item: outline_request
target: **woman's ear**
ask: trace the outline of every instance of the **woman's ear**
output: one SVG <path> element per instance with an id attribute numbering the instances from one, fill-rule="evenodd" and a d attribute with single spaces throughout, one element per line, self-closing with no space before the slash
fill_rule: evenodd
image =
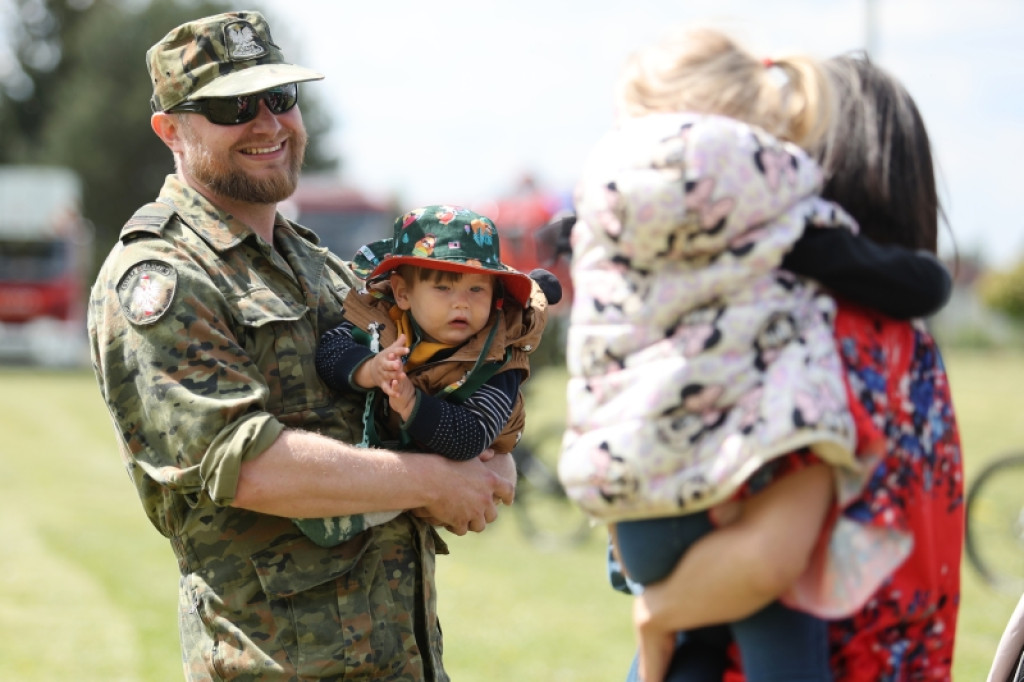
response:
<path id="1" fill-rule="evenodd" d="M 411 288 L 405 278 L 401 275 L 393 271 L 390 276 L 390 281 L 393 297 L 399 309 L 406 311 L 410 309 L 411 305 L 409 298 Z"/>

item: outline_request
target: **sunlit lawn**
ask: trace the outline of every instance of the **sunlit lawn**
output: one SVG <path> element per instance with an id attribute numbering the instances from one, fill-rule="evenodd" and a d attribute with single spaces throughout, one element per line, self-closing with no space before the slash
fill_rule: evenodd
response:
<path id="1" fill-rule="evenodd" d="M 116 454 L 113 433 L 88 372 L 60 373 L 0 368 L 0 529 L 4 550 L 0 557 L 0 680 L 161 681 L 181 679 L 176 624 L 177 571 L 170 549 L 145 518 Z M 456 681 L 622 680 L 632 651 L 628 599 L 609 590 L 604 573 L 603 544 L 597 531 L 582 547 L 542 552 L 524 540 L 511 510 L 504 510 L 502 518 L 483 534 L 450 539 L 452 554 L 439 560 L 439 596 L 448 670 Z M 950 353 L 947 357 L 964 442 L 968 476 L 991 456 L 1024 446 L 1020 388 L 1024 383 L 1024 355 Z M 1017 598 L 989 591 L 965 565 L 955 680 L 966 682 L 984 679 L 996 641 Z M 535 433 L 551 433 L 565 412 L 561 377 L 548 372 L 531 381 L 530 424 Z"/>

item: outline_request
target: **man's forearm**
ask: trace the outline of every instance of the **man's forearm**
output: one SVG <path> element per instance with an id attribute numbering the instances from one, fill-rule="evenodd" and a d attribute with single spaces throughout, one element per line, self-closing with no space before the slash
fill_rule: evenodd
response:
<path id="1" fill-rule="evenodd" d="M 384 450 L 358 448 L 314 433 L 286 429 L 267 450 L 243 463 L 233 505 L 268 514 L 297 518 L 315 518 L 425 506 L 434 502 L 436 493 L 429 484 L 432 474 L 428 455 L 404 455 Z"/>
<path id="2" fill-rule="evenodd" d="M 511 504 L 514 498 L 515 475 L 509 454 L 485 461 L 483 457 L 456 463 L 438 455 L 358 448 L 309 432 L 285 430 L 267 450 L 242 464 L 233 506 L 273 515 L 295 518 L 317 518 L 396 509 L 415 509 L 417 514 L 460 535 L 469 531 L 480 532 L 497 517 L 497 503 Z"/>

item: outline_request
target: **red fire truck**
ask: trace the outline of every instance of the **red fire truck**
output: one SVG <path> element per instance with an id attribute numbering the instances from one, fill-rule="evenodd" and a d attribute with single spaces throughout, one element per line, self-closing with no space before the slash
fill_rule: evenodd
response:
<path id="1" fill-rule="evenodd" d="M 301 178 L 295 193 L 279 207 L 283 214 L 315 232 L 324 246 L 343 259 L 350 260 L 362 245 L 392 236 L 394 219 L 400 210 L 387 201 L 374 199 L 330 176 L 307 175 Z"/>
<path id="2" fill-rule="evenodd" d="M 540 190 L 531 177 L 525 176 L 515 192 L 496 201 L 493 206 L 483 208 L 483 212 L 494 220 L 501 234 L 502 259 L 505 264 L 527 273 L 536 268 L 547 269 L 557 276 L 563 287 L 563 299 L 551 309 L 557 314 L 565 314 L 569 310 L 572 293 L 568 257 L 556 253 L 557 236 L 548 224 L 565 210 L 567 202 L 558 195 Z"/>
<path id="3" fill-rule="evenodd" d="M 24 361 L 51 366 L 83 365 L 88 359 L 85 326 L 85 304 L 93 234 L 92 226 L 80 212 L 81 182 L 74 172 L 65 167 L 0 166 L 0 359 Z"/>

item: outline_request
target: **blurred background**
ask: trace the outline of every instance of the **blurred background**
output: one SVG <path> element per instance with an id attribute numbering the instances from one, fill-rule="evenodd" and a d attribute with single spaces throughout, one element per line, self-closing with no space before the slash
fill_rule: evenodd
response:
<path id="1" fill-rule="evenodd" d="M 343 258 L 366 242 L 389 234 L 394 215 L 427 202 L 463 204 L 494 217 L 502 231 L 504 258 L 522 269 L 544 264 L 567 279 L 564 262 L 552 264 L 535 237 L 537 228 L 570 204 L 574 181 L 591 147 L 612 123 L 612 86 L 628 54 L 686 24 L 715 24 L 766 58 L 797 51 L 823 57 L 861 49 L 903 81 L 918 103 L 931 134 L 948 222 L 940 231 L 940 253 L 956 276 L 951 304 L 929 322 L 945 350 L 962 431 L 968 481 L 999 454 L 1024 448 L 1019 389 L 1024 380 L 1024 218 L 1019 207 L 1019 160 L 1024 157 L 1024 3 L 1019 0 L 539 0 L 383 0 L 357 3 L 328 0 L 253 0 L 242 5 L 182 0 L 0 0 L 0 441 L 0 534 L 8 551 L 0 554 L 0 679 L 158 680 L 177 679 L 174 566 L 165 541 L 147 526 L 116 458 L 112 434 L 88 366 L 84 329 L 84 299 L 101 261 L 136 208 L 154 198 L 173 159 L 150 129 L 145 51 L 172 27 L 199 16 L 237 9 L 261 9 L 289 60 L 322 71 L 327 79 L 301 87 L 301 109 L 312 140 L 300 189 L 281 209 L 315 231 Z M 601 533 L 587 533 L 560 548 L 544 547 L 503 517 L 494 532 L 452 541 L 455 553 L 439 575 L 448 656 L 455 679 L 617 680 L 632 651 L 627 600 L 606 589 Z M 995 591 L 965 565 L 963 604 L 957 647 L 957 680 L 982 679 L 1001 629 L 1020 593 Z M 536 357 L 541 370 L 527 387 L 532 422 L 527 445 L 551 466 L 564 420 L 564 360 L 558 321 Z M 1017 564 L 1024 576 L 1019 486 L 1008 493 Z"/>
<path id="2" fill-rule="evenodd" d="M 957 275 L 957 293 L 934 327 L 945 342 L 988 346 L 1019 342 L 1014 320 L 1024 316 L 1024 218 L 1017 207 L 1018 163 L 1024 152 L 1024 4 L 1017 0 L 714 0 L 610 2 L 525 0 L 509 3 L 457 0 L 338 3 L 325 0 L 256 0 L 243 6 L 264 11 L 288 59 L 325 72 L 326 80 L 302 86 L 302 107 L 312 140 L 303 188 L 285 210 L 319 232 L 327 244 L 343 255 L 389 229 L 392 214 L 426 203 L 457 203 L 491 214 L 508 235 L 507 258 L 524 267 L 538 258 L 531 230 L 569 203 L 575 177 L 595 141 L 612 124 L 612 84 L 629 53 L 681 26 L 699 23 L 723 27 L 756 52 L 768 56 L 800 51 L 824 57 L 861 48 L 902 80 L 919 103 L 932 137 L 948 223 L 940 234 L 940 250 Z M 154 196 L 172 160 L 148 126 L 150 87 L 142 56 L 168 29 L 190 18 L 238 7 L 221 2 L 122 0 L 0 0 L 0 202 L 20 208 L 0 220 L 0 355 L 28 355 L 57 364 L 83 361 L 82 348 L 41 346 L 25 339 L 54 337 L 52 330 L 67 328 L 66 345 L 79 341 L 84 288 L 133 210 Z"/>

